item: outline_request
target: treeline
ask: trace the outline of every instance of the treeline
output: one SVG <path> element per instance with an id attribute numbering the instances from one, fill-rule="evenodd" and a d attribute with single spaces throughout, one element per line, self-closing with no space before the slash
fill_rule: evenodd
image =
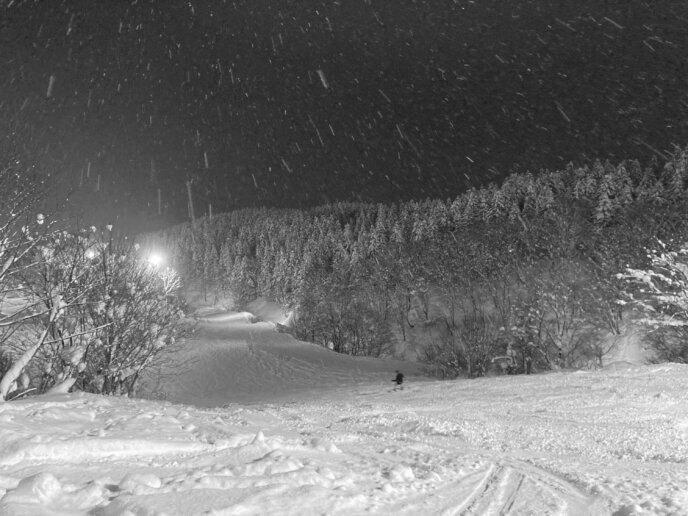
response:
<path id="1" fill-rule="evenodd" d="M 538 367 L 577 366 L 595 359 L 599 364 L 609 350 L 610 336 L 623 334 L 625 314 L 619 301 L 623 285 L 615 276 L 629 266 L 642 267 L 648 256 L 644 249 L 660 239 L 685 237 L 688 224 L 688 151 L 678 149 L 666 163 L 629 161 L 614 165 L 608 162 L 537 174 L 514 174 L 501 184 L 472 190 L 454 199 L 388 204 L 333 204 L 309 210 L 244 209 L 187 223 L 144 237 L 145 246 L 163 248 L 179 271 L 214 293 L 231 292 L 239 306 L 259 296 L 271 297 L 296 314 L 293 330 L 297 336 L 348 354 L 381 356 L 404 352 L 413 340 L 424 342 L 415 352 L 440 376 L 483 373 L 493 357 L 510 353 L 522 364 L 529 356 Z"/>

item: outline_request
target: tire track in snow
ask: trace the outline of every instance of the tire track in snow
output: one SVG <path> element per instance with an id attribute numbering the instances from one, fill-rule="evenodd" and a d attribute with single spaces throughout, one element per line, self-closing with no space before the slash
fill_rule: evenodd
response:
<path id="1" fill-rule="evenodd" d="M 493 463 L 480 470 L 462 477 L 437 490 L 425 502 L 421 512 L 436 514 L 443 516 L 460 516 L 505 515 L 509 514 L 520 491 L 525 475 L 518 472 L 509 467 L 497 463 Z M 408 514 L 413 514 L 417 508 L 413 508 Z M 432 502 L 431 508 L 428 502 Z"/>
<path id="2" fill-rule="evenodd" d="M 491 491 L 496 478 L 498 478 L 501 473 L 502 468 L 494 464 L 490 464 L 487 469 L 483 477 L 476 487 L 471 491 L 467 497 L 460 502 L 458 506 L 446 509 L 441 512 L 441 516 L 456 516 L 460 514 L 470 514 L 473 509 L 477 507 L 482 499 Z M 459 481 L 460 484 L 466 481 L 466 476 Z"/>
<path id="3" fill-rule="evenodd" d="M 426 500 L 416 500 L 414 495 L 407 496 L 398 507 L 400 514 L 440 514 L 444 516 L 501 516 L 521 514 L 555 515 L 605 515 L 609 513 L 602 499 L 591 494 L 564 478 L 523 460 L 505 454 L 499 455 L 469 446 L 457 455 L 455 441 L 444 432 L 438 433 L 434 419 L 423 416 L 405 407 L 374 407 L 369 411 L 361 411 L 362 405 L 348 413 L 339 410 L 340 419 L 329 427 L 330 437 L 335 443 L 342 434 L 350 433 L 353 441 L 358 442 L 362 436 L 389 444 L 391 439 L 407 455 L 413 450 L 430 454 L 437 460 L 441 457 L 456 464 L 475 464 L 477 458 L 481 463 L 478 467 L 445 483 L 439 481 L 428 487 Z M 408 457 L 404 457 L 411 464 L 418 461 Z M 451 434 L 455 434 L 456 428 L 449 428 Z"/>
<path id="4" fill-rule="evenodd" d="M 609 510 L 602 497 L 591 495 L 565 479 L 528 463 L 511 459 L 490 461 L 482 455 L 480 467 L 449 482 L 427 490 L 422 499 L 417 499 L 413 496 L 407 497 L 397 506 L 399 515 L 434 514 L 445 516 L 500 516 L 528 514 L 542 516 L 548 515 L 595 516 L 609 515 Z M 469 455 L 460 460 L 465 463 L 474 462 L 475 456 Z"/>
<path id="5" fill-rule="evenodd" d="M 525 475 L 521 473 L 514 473 L 513 470 L 509 470 L 509 480 L 512 476 L 517 478 L 517 482 L 515 488 L 513 488 L 506 498 L 502 504 L 502 508 L 499 514 L 502 515 L 508 514 L 514 504 L 517 495 L 520 491 L 522 485 L 525 478 Z"/>
<path id="6" fill-rule="evenodd" d="M 518 495 L 525 476 L 515 471 L 510 467 L 499 464 L 492 464 L 481 483 L 462 504 L 453 511 L 445 514 L 453 516 L 461 514 L 470 515 L 506 515 L 512 507 Z"/>
<path id="7" fill-rule="evenodd" d="M 539 468 L 520 461 L 501 461 L 490 465 L 479 483 L 464 500 L 452 509 L 445 509 L 441 514 L 445 516 L 505 516 L 511 514 L 535 513 L 544 514 L 597 515 L 608 514 L 601 501 L 583 491 L 568 481 Z M 464 477 L 458 483 L 466 482 L 468 478 Z M 550 509 L 542 513 L 542 507 Z"/>

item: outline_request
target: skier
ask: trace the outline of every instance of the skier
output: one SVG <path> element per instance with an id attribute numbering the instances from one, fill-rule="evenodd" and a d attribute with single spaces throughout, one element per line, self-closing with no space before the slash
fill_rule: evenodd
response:
<path id="1" fill-rule="evenodd" d="M 402 389 L 403 380 L 404 376 L 399 370 L 396 370 L 396 375 L 394 379 L 392 381 L 396 383 L 397 387 L 394 389 L 398 388 Z"/>
<path id="2" fill-rule="evenodd" d="M 529 375 L 531 374 L 532 366 L 532 357 L 529 353 L 525 358 L 525 362 L 526 374 Z"/>

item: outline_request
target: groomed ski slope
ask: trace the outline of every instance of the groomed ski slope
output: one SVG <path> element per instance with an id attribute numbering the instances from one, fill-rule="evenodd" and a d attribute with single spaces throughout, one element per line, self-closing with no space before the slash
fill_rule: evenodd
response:
<path id="1" fill-rule="evenodd" d="M 595 372 L 576 372 L 440 382 L 419 379 L 408 366 L 404 391 L 393 391 L 391 379 L 398 363 L 342 357 L 275 331 L 274 325 L 245 314 L 209 314 L 189 343 L 183 360 L 195 360 L 192 368 L 166 377 L 158 386 L 167 388 L 168 401 L 148 401 L 74 394 L 29 398 L 0 405 L 0 512 L 3 516 L 86 515 L 365 515 L 634 515 L 688 514 L 688 365 L 628 365 Z M 181 405 L 181 400 L 204 406 Z"/>
<path id="2" fill-rule="evenodd" d="M 310 343 L 298 341 L 288 334 L 277 332 L 278 325 L 287 319 L 273 303 L 260 300 L 251 305 L 252 312 L 219 312 L 212 308 L 201 314 L 196 331 L 188 337 L 183 349 L 167 367 L 146 382 L 147 397 L 163 397 L 167 400 L 204 407 L 215 407 L 234 402 L 249 404 L 295 400 L 322 396 L 340 388 L 346 393 L 351 385 L 372 382 L 391 388 L 396 369 L 401 369 L 408 378 L 412 375 L 422 377 L 421 365 L 406 362 L 347 356 Z"/>

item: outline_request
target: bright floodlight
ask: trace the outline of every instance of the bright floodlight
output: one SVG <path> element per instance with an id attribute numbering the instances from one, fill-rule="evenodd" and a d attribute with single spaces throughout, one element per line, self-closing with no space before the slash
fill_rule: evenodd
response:
<path id="1" fill-rule="evenodd" d="M 91 260 L 95 258 L 97 253 L 96 252 L 94 249 L 90 248 L 86 250 L 85 255 L 87 259 Z"/>
<path id="2" fill-rule="evenodd" d="M 148 257 L 147 261 L 151 265 L 155 267 L 159 267 L 163 264 L 165 260 L 163 255 L 157 252 L 152 252 Z"/>

